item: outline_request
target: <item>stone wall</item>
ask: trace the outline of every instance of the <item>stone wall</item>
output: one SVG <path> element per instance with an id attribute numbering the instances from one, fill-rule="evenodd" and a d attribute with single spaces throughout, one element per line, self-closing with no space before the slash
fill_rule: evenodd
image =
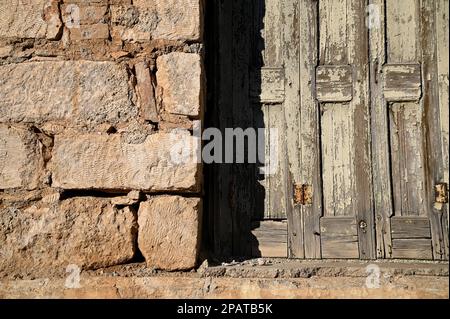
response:
<path id="1" fill-rule="evenodd" d="M 200 244 L 202 171 L 194 156 L 190 161 L 176 161 L 173 157 L 187 150 L 193 153 L 198 142 L 193 133 L 193 128 L 203 116 L 204 79 L 202 49 L 202 0 L 0 0 L 0 276 L 31 276 L 53 273 L 65 273 L 67 266 L 73 264 L 85 270 L 133 262 L 143 255 L 149 267 L 170 270 L 181 270 L 195 267 Z"/>

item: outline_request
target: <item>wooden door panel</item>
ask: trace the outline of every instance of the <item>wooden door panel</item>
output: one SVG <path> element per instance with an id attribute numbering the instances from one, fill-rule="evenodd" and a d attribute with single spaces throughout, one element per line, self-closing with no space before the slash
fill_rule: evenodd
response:
<path id="1" fill-rule="evenodd" d="M 259 32 L 262 37 L 262 64 L 256 69 L 255 87 L 260 91 L 259 98 L 259 104 L 255 105 L 255 113 L 262 113 L 264 118 L 265 140 L 265 159 L 263 164 L 266 169 L 265 172 L 257 172 L 261 184 L 264 188 L 264 211 L 263 216 L 258 216 L 258 219 L 270 220 L 275 219 L 287 219 L 287 194 L 286 163 L 283 159 L 286 153 L 285 122 L 284 115 L 285 93 L 285 70 L 283 66 L 283 39 L 282 35 L 283 19 L 279 0 L 254 1 L 254 12 L 261 15 L 262 24 L 257 26 L 255 32 Z M 271 129 L 276 129 L 278 133 L 271 137 Z"/>
<path id="2" fill-rule="evenodd" d="M 334 258 L 357 259 L 359 258 L 358 230 L 356 221 L 354 217 L 325 217 L 321 219 L 322 258 Z"/>
<path id="3" fill-rule="evenodd" d="M 423 145 L 424 139 L 423 106 L 420 102 L 421 92 L 420 70 L 417 64 L 420 60 L 421 44 L 419 40 L 419 33 L 420 9 L 418 0 L 392 1 L 388 0 L 386 4 L 386 17 L 387 65 L 384 69 L 385 97 L 389 103 L 390 145 L 391 156 L 394 212 L 394 216 L 406 216 L 415 215 L 427 216 L 425 181 L 425 161 Z M 407 91 L 411 87 L 418 93 L 413 96 L 408 96 Z M 393 82 L 396 84 L 398 90 L 394 91 Z"/>
<path id="4" fill-rule="evenodd" d="M 323 217 L 320 222 L 322 227 L 323 222 L 337 224 L 347 221 L 353 232 L 351 236 L 344 237 L 339 232 L 321 233 L 322 258 L 356 258 L 369 259 L 375 257 L 374 225 L 372 205 L 371 170 L 369 147 L 369 130 L 368 67 L 368 41 L 364 17 L 366 7 L 362 1 L 350 0 L 345 1 L 319 0 L 319 65 L 316 71 L 316 95 L 321 113 L 320 122 L 321 140 L 320 149 L 322 160 Z"/>
<path id="5" fill-rule="evenodd" d="M 445 171 L 443 166 L 440 142 L 441 134 L 436 128 L 440 120 L 439 113 L 439 105 L 436 96 L 433 71 L 435 67 L 434 44 L 436 25 L 434 17 L 437 7 L 435 2 L 414 0 L 399 1 L 387 0 L 369 1 L 379 9 L 380 17 L 380 27 L 370 29 L 371 79 L 370 89 L 372 94 L 372 131 L 375 208 L 377 224 L 377 256 L 383 258 L 409 258 L 422 259 L 445 258 L 445 241 L 443 237 L 448 237 L 448 232 L 445 228 L 443 222 L 446 218 L 446 212 L 435 210 L 433 188 Z"/>
<path id="6" fill-rule="evenodd" d="M 435 188 L 444 189 L 448 181 L 448 0 L 262 0 L 240 1 L 234 0 L 217 3 L 219 10 L 218 68 L 223 76 L 215 85 L 218 91 L 218 121 L 220 127 L 264 127 L 265 166 L 277 165 L 273 174 L 259 175 L 260 165 L 255 165 L 255 174 L 245 166 L 236 165 L 219 168 L 218 203 L 214 203 L 215 213 L 221 219 L 214 225 L 223 231 L 215 237 L 233 244 L 218 244 L 224 252 L 238 255 L 250 252 L 254 255 L 302 258 L 393 258 L 448 259 L 448 205 L 445 194 L 435 199 Z M 271 135 L 269 128 L 278 128 L 278 136 Z M 366 14 L 374 11 L 377 15 L 366 20 Z M 277 156 L 270 150 L 277 143 Z"/>
<path id="7" fill-rule="evenodd" d="M 252 233 L 254 237 L 252 243 L 252 256 L 277 257 L 287 257 L 288 238 L 287 231 L 287 221 L 272 221 L 268 220 L 264 221 L 253 222 L 252 229 Z"/>

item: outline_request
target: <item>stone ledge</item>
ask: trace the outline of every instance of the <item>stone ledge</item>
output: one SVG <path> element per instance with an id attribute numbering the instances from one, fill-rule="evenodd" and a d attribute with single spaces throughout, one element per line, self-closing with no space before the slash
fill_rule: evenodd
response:
<path id="1" fill-rule="evenodd" d="M 310 299 L 379 298 L 405 299 L 410 298 L 438 298 L 445 299 L 449 297 L 449 287 L 448 278 L 423 276 L 395 277 L 388 283 L 378 288 L 366 288 L 364 278 L 353 278 L 341 277 L 335 278 L 325 277 L 287 279 L 231 278 L 204 278 L 171 276 L 171 277 L 124 277 L 98 276 L 92 277 L 81 274 L 80 288 L 76 289 L 65 288 L 65 279 L 54 279 L 50 278 L 31 280 L 0 281 L 0 298 L 106 298 L 110 299 L 155 298 L 193 299 L 210 298 L 218 298 L 223 299 L 234 298 L 257 299 L 263 298 L 272 299 Z"/>

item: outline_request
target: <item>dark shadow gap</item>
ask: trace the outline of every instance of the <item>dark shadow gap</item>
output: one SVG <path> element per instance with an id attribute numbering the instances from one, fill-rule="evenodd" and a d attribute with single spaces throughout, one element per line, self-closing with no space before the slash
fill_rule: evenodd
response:
<path id="1" fill-rule="evenodd" d="M 207 1 L 205 18 L 205 65 L 207 80 L 207 106 L 205 116 L 205 128 L 219 128 L 224 140 L 226 128 L 255 128 L 264 128 L 264 118 L 260 102 L 251 98 L 261 93 L 261 70 L 263 63 L 264 42 L 261 33 L 265 11 L 265 0 L 252 0 L 248 1 L 231 0 L 227 1 Z M 245 162 L 241 164 L 204 164 L 205 190 L 203 229 L 203 250 L 209 255 L 222 260 L 239 260 L 260 255 L 256 239 L 252 234 L 252 229 L 264 216 L 265 189 L 259 182 L 265 177 L 258 173 L 261 163 L 248 163 L 248 141 L 246 141 L 245 154 Z M 236 149 L 233 156 L 236 158 Z"/>

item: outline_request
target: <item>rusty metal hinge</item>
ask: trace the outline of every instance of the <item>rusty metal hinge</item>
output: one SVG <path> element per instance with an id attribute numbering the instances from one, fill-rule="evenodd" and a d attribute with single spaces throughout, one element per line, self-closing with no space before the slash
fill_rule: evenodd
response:
<path id="1" fill-rule="evenodd" d="M 313 194 L 313 189 L 311 185 L 301 184 L 294 184 L 294 195 L 293 193 L 294 200 L 294 204 L 297 205 L 310 205 L 312 204 Z"/>
<path id="2" fill-rule="evenodd" d="M 435 202 L 438 203 L 448 203 L 448 187 L 447 183 L 439 183 L 435 185 Z"/>

